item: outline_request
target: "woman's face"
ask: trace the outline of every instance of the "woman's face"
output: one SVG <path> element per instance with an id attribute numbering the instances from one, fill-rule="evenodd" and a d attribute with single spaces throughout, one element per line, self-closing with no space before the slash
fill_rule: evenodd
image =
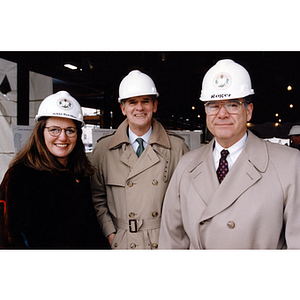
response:
<path id="1" fill-rule="evenodd" d="M 75 147 L 77 139 L 77 131 L 76 126 L 73 120 L 67 118 L 55 117 L 49 117 L 46 122 L 46 126 L 44 130 L 44 135 L 45 143 L 47 147 L 51 154 L 55 156 L 60 163 L 65 166 L 67 165 L 69 155 Z"/>

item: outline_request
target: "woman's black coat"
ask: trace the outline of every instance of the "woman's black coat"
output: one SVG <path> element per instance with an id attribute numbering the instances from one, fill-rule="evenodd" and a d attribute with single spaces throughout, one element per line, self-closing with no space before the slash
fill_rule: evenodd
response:
<path id="1" fill-rule="evenodd" d="M 0 199 L 6 201 L 6 212 L 0 229 L 2 238 L 2 248 L 11 249 L 22 249 L 26 248 L 35 249 L 110 249 L 107 239 L 103 235 L 97 220 L 92 201 L 88 178 L 75 178 L 73 174 L 68 171 L 56 172 L 38 171 L 21 164 L 17 164 L 8 170 L 2 182 L 0 190 Z"/>

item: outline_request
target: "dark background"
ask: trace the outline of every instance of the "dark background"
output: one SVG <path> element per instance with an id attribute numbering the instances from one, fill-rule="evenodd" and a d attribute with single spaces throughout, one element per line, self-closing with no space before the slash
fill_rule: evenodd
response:
<path id="1" fill-rule="evenodd" d="M 159 94 L 159 105 L 156 118 L 160 120 L 167 129 L 205 129 L 205 116 L 202 102 L 199 99 L 203 77 L 207 70 L 220 59 L 229 58 L 243 65 L 249 71 L 252 81 L 252 86 L 255 92 L 254 103 L 254 113 L 251 121 L 260 136 L 276 135 L 284 138 L 291 126 L 300 121 L 300 52 L 286 51 L 282 52 L 274 51 L 142 51 L 36 51 L 29 52 L 23 51 L 0 52 L 0 57 L 18 63 L 18 70 L 24 74 L 29 70 L 53 77 L 53 91 L 66 90 L 79 101 L 82 106 L 95 108 L 103 110 L 104 127 L 117 127 L 123 119 L 117 100 L 119 83 L 131 70 L 138 69 L 148 74 L 154 80 Z M 77 70 L 73 71 L 64 67 L 64 63 L 71 63 L 77 66 Z M 0 87 L 3 92 L 9 88 L 4 80 Z M 281 118 L 281 124 L 275 128 L 274 124 Z M 292 85 L 292 91 L 287 90 L 288 85 Z M 110 119 L 110 111 L 113 111 L 113 119 Z M 20 95 L 20 99 L 26 98 L 27 95 Z M 20 90 L 26 94 L 26 88 Z M 289 108 L 290 104 L 293 104 L 293 109 Z M 191 110 L 194 105 L 196 110 Z M 278 113 L 279 117 L 274 116 Z"/>

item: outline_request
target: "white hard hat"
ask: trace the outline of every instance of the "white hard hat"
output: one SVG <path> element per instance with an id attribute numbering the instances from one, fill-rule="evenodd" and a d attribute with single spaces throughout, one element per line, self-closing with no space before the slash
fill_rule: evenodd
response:
<path id="1" fill-rule="evenodd" d="M 254 90 L 251 87 L 251 80 L 249 74 L 245 68 L 239 64 L 230 59 L 224 59 L 219 61 L 212 67 L 208 70 L 203 79 L 200 100 L 205 101 L 212 101 L 230 99 L 236 99 L 245 97 L 249 95 L 254 94 Z"/>
<path id="2" fill-rule="evenodd" d="M 60 117 L 72 119 L 81 122 L 81 126 L 84 125 L 82 109 L 76 99 L 71 96 L 68 92 L 64 91 L 60 91 L 56 93 L 51 95 L 50 95 L 43 100 L 40 105 L 35 120 L 38 122 L 41 117 Z"/>
<path id="3" fill-rule="evenodd" d="M 154 95 L 157 97 L 159 96 L 154 83 L 152 79 L 147 75 L 143 73 L 138 70 L 133 70 L 125 77 L 123 79 L 120 84 L 119 89 L 119 95 L 118 102 L 120 102 L 125 99 L 137 96 L 150 95 Z"/>
<path id="4" fill-rule="evenodd" d="M 295 135 L 300 135 L 300 125 L 294 125 L 290 130 L 288 136 Z"/>

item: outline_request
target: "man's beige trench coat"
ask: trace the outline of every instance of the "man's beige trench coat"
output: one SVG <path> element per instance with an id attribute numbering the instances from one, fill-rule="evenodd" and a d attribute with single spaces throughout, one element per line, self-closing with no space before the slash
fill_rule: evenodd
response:
<path id="1" fill-rule="evenodd" d="M 166 189 L 180 157 L 189 150 L 182 137 L 166 131 L 158 121 L 153 120 L 153 130 L 147 145 L 139 159 L 130 144 L 127 134 L 128 122 L 126 118 L 114 134 L 101 138 L 96 145 L 92 155 L 92 164 L 97 169 L 91 179 L 91 183 L 94 205 L 99 222 L 102 227 L 105 237 L 117 231 L 112 245 L 112 249 L 158 249 L 158 242 L 162 204 Z"/>
<path id="2" fill-rule="evenodd" d="M 214 140 L 209 144 L 186 154 L 180 161 L 169 185 L 164 202 L 161 230 L 159 241 L 159 248 L 166 249 L 267 249 L 294 248 L 300 249 L 300 151 L 282 145 L 274 144 L 258 138 L 249 131 L 248 136 L 244 149 L 221 184 L 219 184 L 216 174 L 213 158 L 213 150 Z"/>

